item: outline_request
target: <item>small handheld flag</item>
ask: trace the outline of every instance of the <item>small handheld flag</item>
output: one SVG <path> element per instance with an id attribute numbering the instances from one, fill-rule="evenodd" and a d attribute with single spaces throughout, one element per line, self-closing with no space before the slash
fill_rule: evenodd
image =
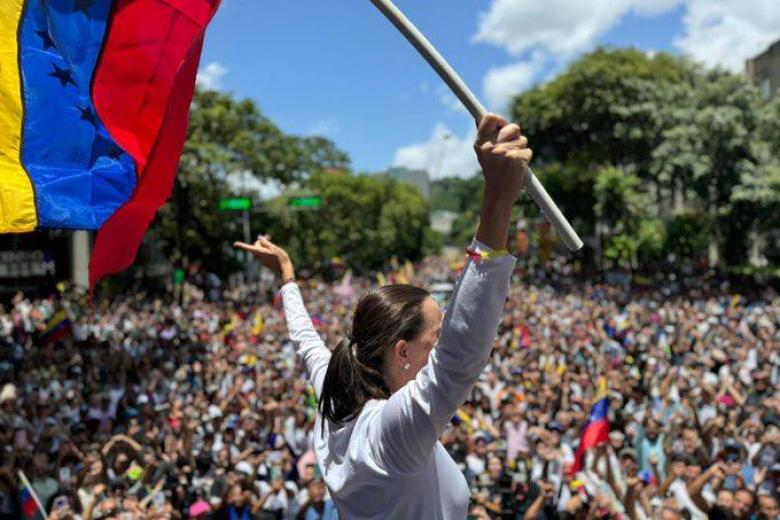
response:
<path id="1" fill-rule="evenodd" d="M 578 447 L 575 456 L 575 460 L 573 470 L 575 472 L 582 470 L 585 455 L 588 450 L 608 441 L 609 435 L 608 411 L 609 405 L 608 391 L 606 378 L 601 377 L 598 382 L 597 391 L 592 403 L 588 419 L 583 429 Z"/>
<path id="2" fill-rule="evenodd" d="M 0 233 L 21 233 L 43 228 L 98 230 L 90 268 L 90 284 L 106 275 L 123 270 L 131 264 L 150 221 L 170 193 L 186 135 L 188 115 L 205 29 L 219 4 L 217 0 L 6 0 L 0 13 L 0 197 Z"/>
<path id="3" fill-rule="evenodd" d="M 44 344 L 51 343 L 55 343 L 62 340 L 70 334 L 71 330 L 71 322 L 67 312 L 64 308 L 57 312 L 47 321 L 47 325 L 41 339 Z"/>
<path id="4" fill-rule="evenodd" d="M 22 509 L 22 513 L 25 519 L 30 520 L 48 520 L 45 510 L 30 483 L 23 472 L 19 471 L 18 475 L 21 483 L 19 497 Z"/>

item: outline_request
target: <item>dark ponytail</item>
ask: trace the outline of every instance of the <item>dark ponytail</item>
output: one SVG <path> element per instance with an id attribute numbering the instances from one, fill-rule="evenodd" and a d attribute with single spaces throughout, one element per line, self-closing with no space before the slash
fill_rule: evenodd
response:
<path id="1" fill-rule="evenodd" d="M 408 285 L 390 285 L 370 291 L 360 299 L 353 317 L 352 331 L 334 350 L 327 369 L 319 404 L 319 409 L 324 418 L 336 423 L 349 422 L 360 414 L 365 403 L 371 399 L 386 399 L 390 397 L 390 392 L 385 382 L 383 371 L 385 354 L 401 339 L 409 341 L 414 339 L 421 333 L 424 322 L 422 303 L 430 294 L 424 289 Z"/>

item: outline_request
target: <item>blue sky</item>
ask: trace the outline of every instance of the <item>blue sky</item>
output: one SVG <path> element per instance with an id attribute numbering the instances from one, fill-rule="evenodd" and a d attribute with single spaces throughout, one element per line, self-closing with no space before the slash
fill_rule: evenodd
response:
<path id="1" fill-rule="evenodd" d="M 201 66 L 200 83 L 254 99 L 265 114 L 288 133 L 325 135 L 349 153 L 356 171 L 379 171 L 395 164 L 428 169 L 432 176 L 470 175 L 476 168 L 470 147 L 474 124 L 426 64 L 368 0 L 225 0 L 208 32 Z M 744 59 L 759 52 L 780 36 L 780 0 L 527 0 L 397 0 L 397 5 L 417 24 L 489 108 L 501 112 L 510 96 L 551 77 L 576 57 L 600 44 L 637 46 L 650 52 L 663 50 L 688 54 L 710 66 L 742 70 Z"/>

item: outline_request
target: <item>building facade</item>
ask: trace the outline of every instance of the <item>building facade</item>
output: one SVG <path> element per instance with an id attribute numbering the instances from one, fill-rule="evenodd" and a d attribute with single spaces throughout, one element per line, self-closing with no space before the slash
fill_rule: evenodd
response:
<path id="1" fill-rule="evenodd" d="M 767 50 L 757 56 L 746 61 L 746 71 L 747 75 L 751 80 L 760 90 L 765 99 L 769 99 L 775 96 L 780 88 L 780 40 L 771 45 Z"/>
<path id="2" fill-rule="evenodd" d="M 402 167 L 390 168 L 386 173 L 387 176 L 397 181 L 409 184 L 417 188 L 418 190 L 427 201 L 430 197 L 430 180 L 426 171 L 422 170 L 412 170 Z"/>

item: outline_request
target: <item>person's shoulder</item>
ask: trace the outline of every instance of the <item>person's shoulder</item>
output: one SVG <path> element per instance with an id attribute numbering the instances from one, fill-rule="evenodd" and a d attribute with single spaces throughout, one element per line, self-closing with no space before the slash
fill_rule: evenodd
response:
<path id="1" fill-rule="evenodd" d="M 365 403 L 361 411 L 354 421 L 354 430 L 370 430 L 380 423 L 382 411 L 387 403 L 387 399 L 371 399 Z"/>

